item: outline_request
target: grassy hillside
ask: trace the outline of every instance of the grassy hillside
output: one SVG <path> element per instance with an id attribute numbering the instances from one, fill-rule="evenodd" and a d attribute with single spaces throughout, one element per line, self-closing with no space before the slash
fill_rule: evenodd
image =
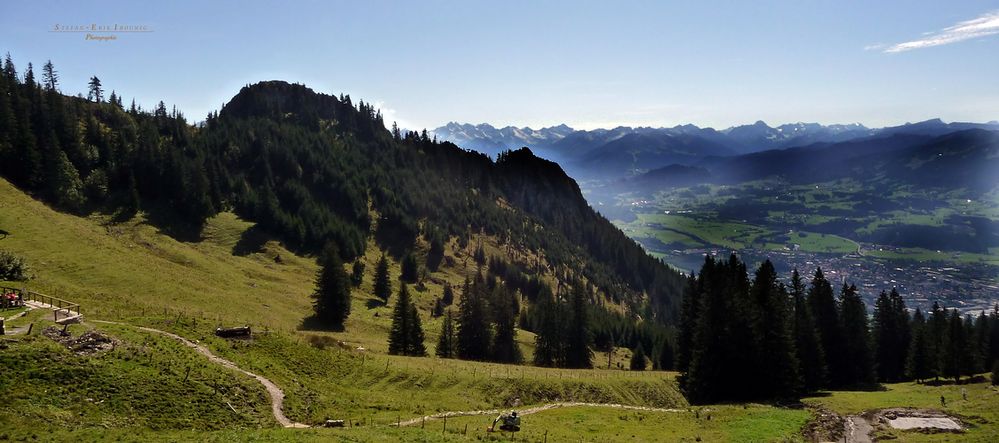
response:
<path id="1" fill-rule="evenodd" d="M 372 246 L 362 259 L 368 264 L 364 282 L 354 293 L 353 313 L 344 333 L 302 330 L 302 320 L 310 314 L 315 263 L 310 257 L 298 257 L 252 230 L 252 225 L 224 212 L 208 221 L 201 241 L 178 241 L 158 229 L 143 216 L 119 224 L 100 214 L 82 218 L 56 212 L 0 179 L 0 227 L 10 233 L 2 247 L 26 258 L 36 278 L 26 283 L 12 283 L 81 303 L 86 318 L 122 321 L 171 331 L 202 343 L 246 369 L 265 375 L 286 390 L 285 413 L 298 421 L 313 423 L 332 417 L 387 424 L 398 419 L 451 410 L 488 409 L 519 403 L 526 404 L 572 400 L 670 407 L 685 405 L 671 374 L 599 370 L 575 371 L 384 355 L 391 307 L 375 302 L 371 296 L 372 274 L 380 252 Z M 7 337 L 11 344 L 0 351 L 4 368 L 16 368 L 23 377 L 10 380 L 13 396 L 0 416 L 15 429 L 32 430 L 57 425 L 77 430 L 100 426 L 160 429 L 270 427 L 275 423 L 267 413 L 266 395 L 258 384 L 228 370 L 216 374 L 245 391 L 234 404 L 253 405 L 235 416 L 224 401 L 186 412 L 150 404 L 148 411 L 134 411 L 118 402 L 90 410 L 89 404 L 109 397 L 123 386 L 136 386 L 135 395 L 154 395 L 170 404 L 204 403 L 204 386 L 215 369 L 202 357 L 165 338 L 119 326 L 100 324 L 71 327 L 74 334 L 93 326 L 124 343 L 114 351 L 98 357 L 75 356 L 37 333 L 48 321 L 44 311 L 36 310 L 7 326 L 36 325 L 33 337 Z M 426 323 L 428 349 L 433 349 L 440 323 L 426 314 L 446 281 L 458 285 L 475 266 L 467 251 L 457 250 L 452 242 L 446 251 L 455 264 L 431 275 L 424 285 L 412 291 Z M 230 342 L 215 338 L 211 332 L 217 324 L 252 324 L 259 332 L 252 342 Z M 494 241 L 485 237 L 476 240 L 491 254 L 507 253 Z M 532 351 L 533 334 L 519 331 L 519 342 L 528 357 Z M 87 397 L 68 396 L 66 390 L 87 392 Z M 628 357 L 626 351 L 616 351 L 614 363 Z M 597 363 L 606 365 L 606 354 L 597 354 Z M 135 358 L 146 359 L 140 368 L 132 367 Z M 392 274 L 398 275 L 398 263 L 392 263 Z M 49 355 L 44 360 L 33 359 L 34 354 Z M 201 368 L 186 375 L 187 366 Z M 156 377 L 171 378 L 167 384 Z M 117 379 L 106 374 L 123 374 Z"/>

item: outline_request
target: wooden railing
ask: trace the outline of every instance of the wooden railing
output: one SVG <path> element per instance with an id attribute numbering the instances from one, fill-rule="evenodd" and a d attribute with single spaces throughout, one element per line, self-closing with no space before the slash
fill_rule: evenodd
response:
<path id="1" fill-rule="evenodd" d="M 54 313 L 54 321 L 58 321 L 60 313 L 64 313 L 66 318 L 75 315 L 82 315 L 80 304 L 76 303 L 23 288 L 13 288 L 0 286 L 0 293 L 4 294 L 12 292 L 20 294 L 25 301 L 33 301 L 51 306 Z"/>

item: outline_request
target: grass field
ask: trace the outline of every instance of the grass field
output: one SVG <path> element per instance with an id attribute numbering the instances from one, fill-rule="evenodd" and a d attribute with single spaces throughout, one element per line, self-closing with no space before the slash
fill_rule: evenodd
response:
<path id="1" fill-rule="evenodd" d="M 796 244 L 804 252 L 846 254 L 855 252 L 858 246 L 855 242 L 835 235 L 798 231 L 787 234 L 788 238 L 784 241 L 776 241 L 777 236 L 784 234 L 765 227 L 744 223 L 712 220 L 711 218 L 684 214 L 639 213 L 636 220 L 620 226 L 626 234 L 635 238 L 654 238 L 666 244 L 674 244 L 689 248 L 701 248 L 715 246 L 738 250 L 752 248 L 771 250 L 782 250 Z"/>

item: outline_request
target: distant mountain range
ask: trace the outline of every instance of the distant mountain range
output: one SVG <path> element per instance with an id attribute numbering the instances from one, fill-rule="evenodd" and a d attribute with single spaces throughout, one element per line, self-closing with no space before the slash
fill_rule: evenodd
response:
<path id="1" fill-rule="evenodd" d="M 999 131 L 972 128 L 940 135 L 891 133 L 834 143 L 818 143 L 802 147 L 771 150 L 735 156 L 705 158 L 693 166 L 675 164 L 659 168 L 628 178 L 610 181 L 594 190 L 602 200 L 620 193 L 651 195 L 660 190 L 678 187 L 686 187 L 702 183 L 731 184 L 778 177 L 791 183 L 801 184 L 826 182 L 850 177 L 861 182 L 904 183 L 919 188 L 963 189 L 976 196 L 999 187 Z"/>
<path id="2" fill-rule="evenodd" d="M 579 178 L 611 178 L 635 175 L 669 165 L 696 165 L 708 158 L 731 157 L 776 149 L 877 138 L 898 134 L 937 136 L 968 129 L 999 130 L 999 122 L 980 123 L 944 122 L 938 118 L 926 121 L 885 128 L 868 128 L 860 124 L 826 125 L 815 123 L 793 123 L 772 127 L 763 122 L 717 130 L 688 124 L 666 128 L 622 127 L 584 131 L 562 125 L 539 129 L 508 127 L 498 129 L 486 124 L 475 125 L 452 123 L 432 131 L 438 138 L 450 141 L 460 146 L 494 156 L 501 151 L 527 146 L 539 155 L 558 162 L 573 176 Z"/>

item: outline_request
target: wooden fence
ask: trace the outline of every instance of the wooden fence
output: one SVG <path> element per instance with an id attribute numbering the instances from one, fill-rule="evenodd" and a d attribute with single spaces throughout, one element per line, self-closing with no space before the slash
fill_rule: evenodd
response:
<path id="1" fill-rule="evenodd" d="M 80 304 L 26 289 L 27 288 L 15 288 L 0 286 L 0 293 L 4 294 L 13 292 L 21 295 L 24 301 L 32 301 L 51 306 L 54 314 L 54 321 L 58 321 L 60 313 L 66 318 L 76 315 L 82 315 Z"/>

